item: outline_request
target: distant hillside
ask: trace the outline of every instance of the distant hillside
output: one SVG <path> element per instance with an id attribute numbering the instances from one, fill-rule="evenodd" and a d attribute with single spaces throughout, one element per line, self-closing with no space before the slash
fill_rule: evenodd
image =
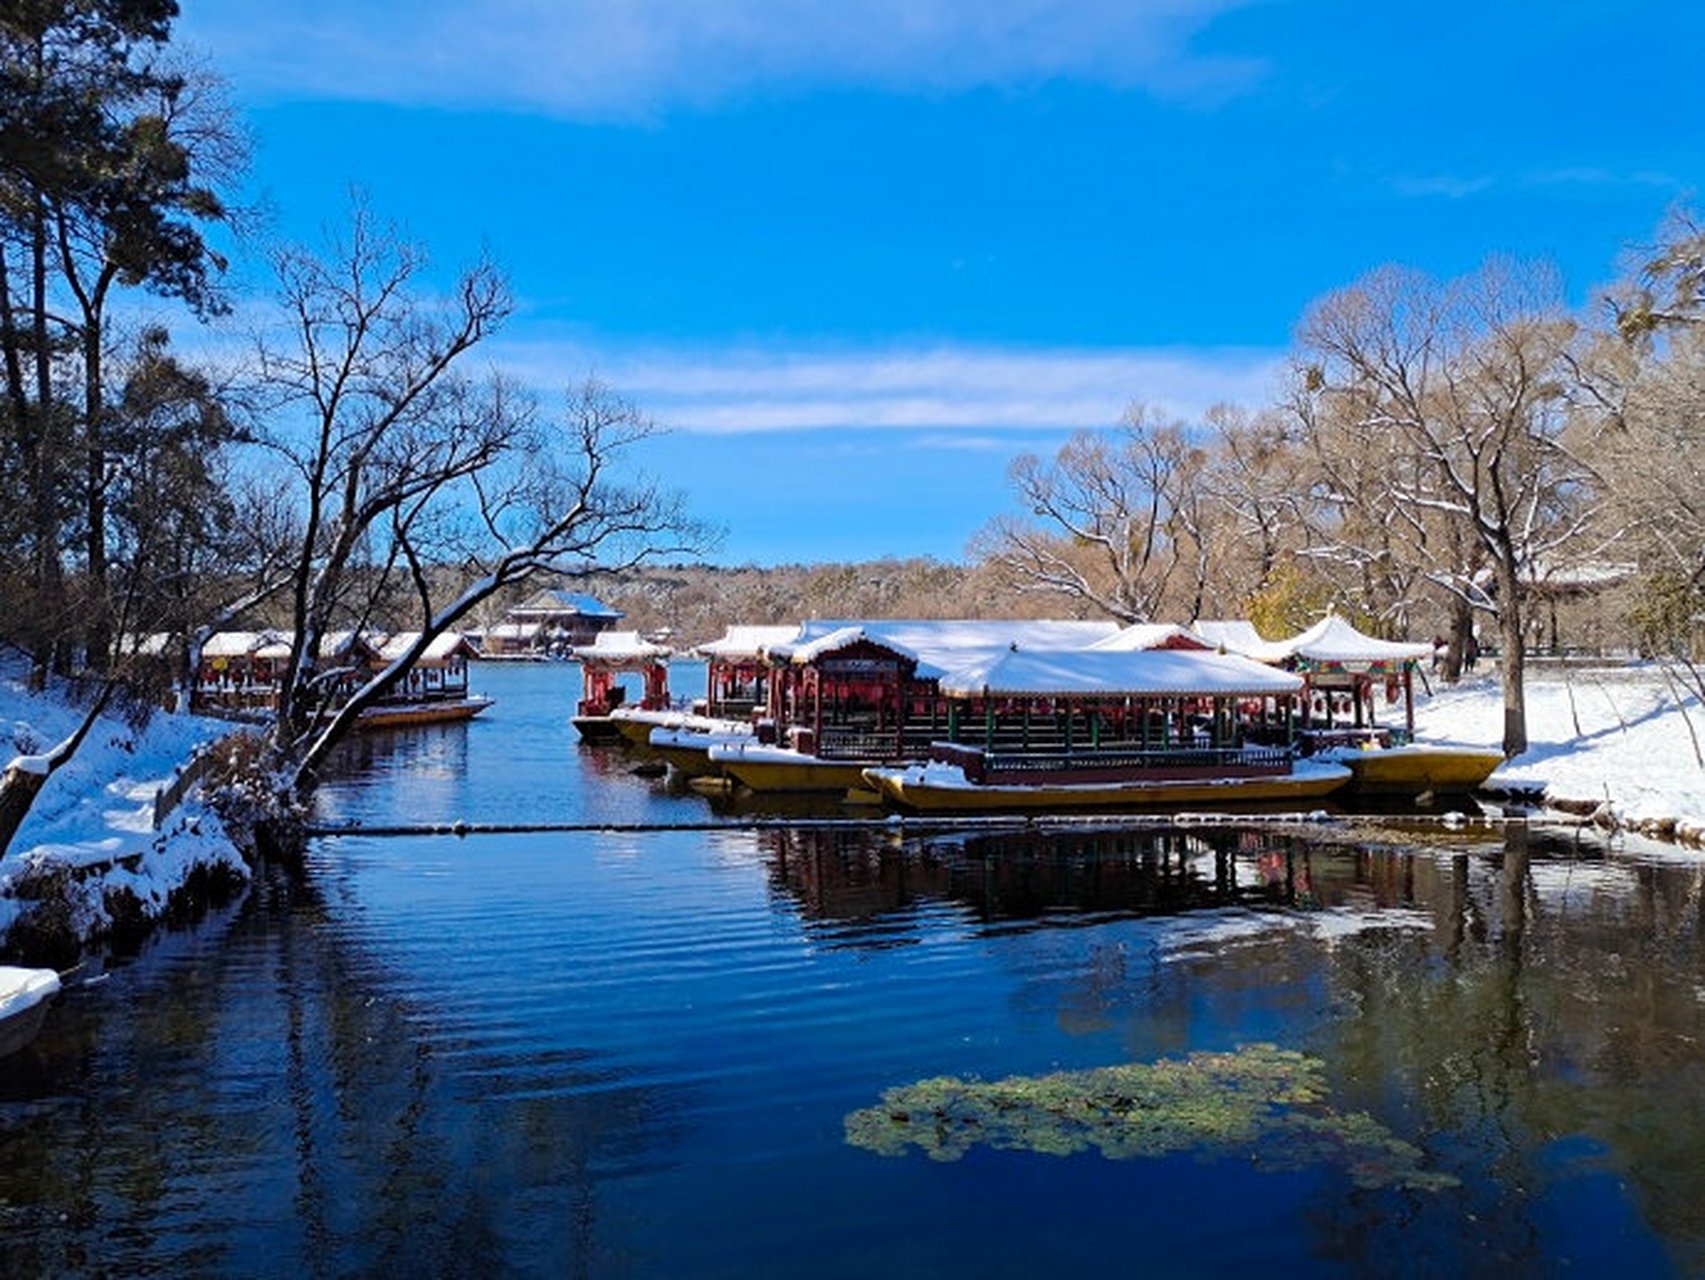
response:
<path id="1" fill-rule="evenodd" d="M 668 629 L 681 645 L 717 638 L 729 624 L 780 624 L 813 618 L 858 617 L 943 618 L 1081 616 L 1065 600 L 1016 595 L 981 569 L 923 558 L 843 564 L 727 568 L 698 564 L 656 567 L 618 577 L 596 575 L 567 584 L 623 611 L 622 628 L 650 632 Z M 524 594 L 531 594 L 541 584 L 533 583 Z M 483 623 L 496 621 L 501 608 Z"/>

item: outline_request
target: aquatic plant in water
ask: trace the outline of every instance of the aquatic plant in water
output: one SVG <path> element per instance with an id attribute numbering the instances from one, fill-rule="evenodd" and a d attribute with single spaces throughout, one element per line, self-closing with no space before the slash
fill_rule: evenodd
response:
<path id="1" fill-rule="evenodd" d="M 1457 1183 L 1451 1176 L 1421 1169 L 1422 1153 L 1364 1113 L 1337 1114 L 1327 1103 L 1323 1061 L 1269 1044 L 1254 1044 L 1227 1053 L 1192 1053 L 1186 1058 L 984 1082 L 942 1076 L 887 1090 L 878 1105 L 851 1113 L 846 1120 L 847 1142 L 880 1154 L 897 1156 L 914 1146 L 934 1160 L 954 1161 L 976 1145 L 1060 1155 L 1097 1151 L 1107 1158 L 1125 1159 L 1195 1152 L 1206 1157 L 1242 1155 L 1269 1170 L 1282 1171 L 1320 1163 L 1341 1164 L 1359 1186 L 1433 1190 Z"/>

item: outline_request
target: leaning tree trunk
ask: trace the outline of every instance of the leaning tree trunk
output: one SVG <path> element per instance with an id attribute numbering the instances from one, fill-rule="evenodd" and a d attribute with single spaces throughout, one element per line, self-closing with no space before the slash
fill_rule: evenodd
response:
<path id="1" fill-rule="evenodd" d="M 0 857 L 4 856 L 48 778 L 72 759 L 105 709 L 117 686 L 114 680 L 105 682 L 77 728 L 72 734 L 41 756 L 16 758 L 9 764 L 0 780 Z"/>
<path id="2" fill-rule="evenodd" d="M 0 780 L 0 857 L 4 855 L 28 814 L 48 775 L 41 771 L 21 768 L 14 766 L 6 769 Z"/>

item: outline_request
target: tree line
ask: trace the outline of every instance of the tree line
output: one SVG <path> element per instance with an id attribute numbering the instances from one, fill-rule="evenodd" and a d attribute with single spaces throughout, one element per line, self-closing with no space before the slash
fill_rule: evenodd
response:
<path id="1" fill-rule="evenodd" d="M 1681 213 L 1590 316 L 1570 311 L 1557 276 L 1540 264 L 1494 261 L 1457 281 L 1386 267 L 1317 300 L 1300 319 L 1283 389 L 1268 405 L 1222 405 L 1189 423 L 1136 403 L 1118 424 L 1087 424 L 1050 457 L 1019 456 L 1009 468 L 1014 507 L 976 535 L 963 565 L 803 566 L 795 573 L 715 572 L 716 594 L 681 567 L 717 545 L 672 492 L 623 465 L 628 448 L 657 429 L 637 404 L 591 379 L 546 405 L 481 358 L 512 307 L 503 273 L 481 260 L 434 289 L 426 254 L 356 199 L 343 233 L 321 247 L 266 250 L 274 290 L 247 351 L 190 358 L 156 311 L 196 324 L 231 309 L 224 283 L 231 256 L 263 253 L 254 219 L 234 201 L 246 147 L 217 77 L 172 50 L 176 0 L 29 0 L 0 9 L 0 479 L 1 640 L 27 653 L 33 680 L 76 675 L 94 682 L 91 712 L 138 679 L 141 636 L 176 636 L 178 680 L 188 680 L 201 638 L 235 621 L 266 617 L 294 637 L 279 709 L 260 770 L 278 808 L 301 800 L 330 749 L 438 633 L 477 618 L 540 580 L 582 582 L 682 619 L 758 622 L 844 614 L 1064 614 L 1134 620 L 1248 616 L 1273 636 L 1302 628 L 1330 605 L 1389 635 L 1436 627 L 1448 634 L 1453 668 L 1481 627 L 1503 657 L 1507 751 L 1523 750 L 1522 658 L 1547 591 L 1587 568 L 1613 566 L 1631 583 L 1630 634 L 1704 694 L 1692 647 L 1704 593 L 1705 235 Z M 335 630 L 415 631 L 419 645 L 335 703 L 324 691 L 349 675 L 322 656 Z M 0 793 L 0 840 L 44 775 L 10 770 Z"/>

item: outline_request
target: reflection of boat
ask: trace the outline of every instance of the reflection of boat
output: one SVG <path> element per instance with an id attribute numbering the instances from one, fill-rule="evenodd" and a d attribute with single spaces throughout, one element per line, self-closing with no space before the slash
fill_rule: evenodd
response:
<path id="1" fill-rule="evenodd" d="M 1342 788 L 1351 778 L 1350 770 L 1334 763 L 1305 760 L 1292 762 L 1283 772 L 1236 773 L 1232 764 L 1224 762 L 1201 769 L 1199 776 L 1178 776 L 1174 770 L 1149 766 L 1123 770 L 1124 776 L 1094 781 L 1073 781 L 1066 771 L 1049 772 L 1046 779 L 1007 783 L 972 782 L 961 766 L 941 762 L 865 770 L 866 783 L 878 790 L 885 802 L 917 812 L 968 812 L 1168 809 L 1206 805 L 1218 809 L 1279 805 L 1322 798 Z"/>
<path id="2" fill-rule="evenodd" d="M 58 975 L 53 969 L 36 969 L 0 966 L 0 1058 L 25 1048 L 34 1038 L 43 1022 L 51 997 L 61 989 Z"/>

